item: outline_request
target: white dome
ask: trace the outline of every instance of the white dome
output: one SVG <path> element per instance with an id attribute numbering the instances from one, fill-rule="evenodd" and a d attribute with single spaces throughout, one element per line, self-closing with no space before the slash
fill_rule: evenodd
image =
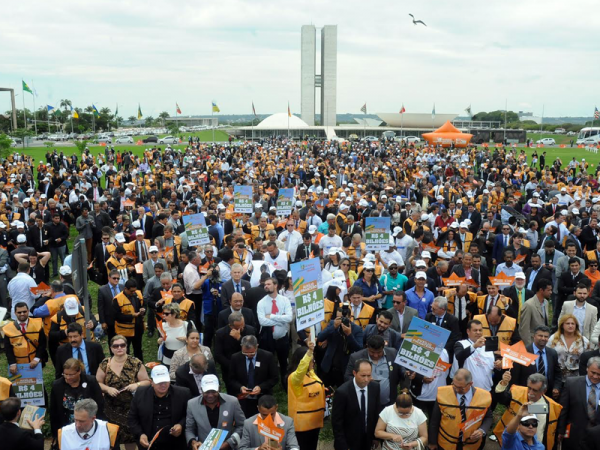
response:
<path id="1" fill-rule="evenodd" d="M 287 113 L 277 113 L 268 117 L 259 123 L 254 129 L 288 129 L 288 118 L 289 120 L 289 129 L 301 129 L 310 127 L 302 119 L 294 115 L 289 118 Z"/>

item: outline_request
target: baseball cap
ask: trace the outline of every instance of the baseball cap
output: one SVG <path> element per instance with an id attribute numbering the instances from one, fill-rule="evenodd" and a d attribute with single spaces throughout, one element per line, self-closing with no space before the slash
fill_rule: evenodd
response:
<path id="1" fill-rule="evenodd" d="M 524 279 L 522 280 L 526 279 L 526 277 L 524 273 L 522 272 L 518 272 L 515 274 L 515 278 L 518 279 Z"/>
<path id="2" fill-rule="evenodd" d="M 427 258 L 431 259 L 431 253 L 428 251 L 422 251 L 421 256 L 423 258 Z"/>
<path id="3" fill-rule="evenodd" d="M 427 267 L 427 265 L 425 261 L 421 260 L 417 260 L 415 263 L 415 267 Z"/>
<path id="4" fill-rule="evenodd" d="M 421 271 L 420 271 L 415 274 L 415 279 L 427 279 L 426 273 Z"/>
<path id="5" fill-rule="evenodd" d="M 154 252 L 158 252 L 159 251 L 157 246 L 150 246 L 149 251 L 150 253 Z"/>
<path id="6" fill-rule="evenodd" d="M 401 233 L 402 229 L 401 227 L 397 226 L 395 228 L 394 226 L 393 233 L 391 233 L 395 236 Z"/>
<path id="7" fill-rule="evenodd" d="M 64 265 L 60 267 L 59 270 L 60 275 L 65 276 L 71 275 L 72 273 L 71 267 L 67 266 L 68 265 Z"/>
<path id="8" fill-rule="evenodd" d="M 528 416 L 524 416 L 520 421 L 522 423 L 526 422 L 530 420 L 536 420 L 534 421 L 538 422 L 538 419 L 536 415 L 526 415 Z"/>
<path id="9" fill-rule="evenodd" d="M 126 240 L 123 233 L 117 233 L 115 236 L 116 241 L 120 243 L 122 243 L 126 242 Z"/>
<path id="10" fill-rule="evenodd" d="M 162 365 L 157 365 L 152 369 L 151 373 L 151 377 L 152 381 L 156 384 L 161 383 L 168 382 L 170 383 L 169 371 L 166 366 Z"/>
<path id="11" fill-rule="evenodd" d="M 310 234 L 314 234 L 317 230 L 317 226 L 313 225 L 310 225 L 308 229 L 308 233 Z"/>
<path id="12" fill-rule="evenodd" d="M 21 234 L 20 233 L 17 237 L 17 243 L 26 243 L 27 239 L 25 235 Z"/>
<path id="13" fill-rule="evenodd" d="M 214 391 L 219 391 L 219 381 L 216 375 L 209 374 L 202 376 L 201 383 L 201 389 L 203 392 Z"/>
<path id="14" fill-rule="evenodd" d="M 78 314 L 79 310 L 79 305 L 78 301 L 74 298 L 68 298 L 64 303 L 64 307 L 66 314 L 70 316 L 74 316 Z"/>
<path id="15" fill-rule="evenodd" d="M 136 236 L 144 236 L 144 231 L 142 230 L 137 230 L 136 232 Z"/>
<path id="16" fill-rule="evenodd" d="M 366 262 L 365 262 L 363 266 L 363 270 L 374 270 L 375 268 L 374 264 L 372 262 L 368 261 Z"/>

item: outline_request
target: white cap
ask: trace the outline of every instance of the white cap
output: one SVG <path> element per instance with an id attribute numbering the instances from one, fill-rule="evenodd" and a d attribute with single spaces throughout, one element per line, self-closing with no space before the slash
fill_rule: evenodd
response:
<path id="1" fill-rule="evenodd" d="M 137 220 L 132 222 L 132 226 L 137 229 L 141 227 L 141 225 L 139 221 L 140 220 Z"/>
<path id="2" fill-rule="evenodd" d="M 72 273 L 71 267 L 66 265 L 64 265 L 60 267 L 59 270 L 60 275 L 65 276 L 71 275 Z"/>
<path id="3" fill-rule="evenodd" d="M 489 190 L 488 189 L 484 189 L 483 192 L 483 194 L 489 194 Z"/>
<path id="4" fill-rule="evenodd" d="M 579 213 L 579 209 L 577 208 L 573 208 L 571 212 L 573 213 L 571 214 L 578 215 Z"/>
<path id="5" fill-rule="evenodd" d="M 124 233 L 117 233 L 115 236 L 115 240 L 120 243 L 122 243 L 126 242 L 126 240 L 123 234 Z"/>
<path id="6" fill-rule="evenodd" d="M 2 229 L 6 228 L 6 224 L 5 226 L 4 222 L 0 222 L 0 229 Z"/>
<path id="7" fill-rule="evenodd" d="M 335 270 L 332 275 L 333 279 L 337 279 L 345 281 L 345 275 L 343 271 L 339 269 Z"/>
<path id="8" fill-rule="evenodd" d="M 314 234 L 317 230 L 317 226 L 315 225 L 310 225 L 308 229 L 308 233 L 310 234 Z"/>
<path id="9" fill-rule="evenodd" d="M 254 205 L 256 209 L 262 209 L 262 203 L 257 203 Z"/>
<path id="10" fill-rule="evenodd" d="M 566 192 L 567 191 L 566 187 L 562 187 L 561 190 L 561 192 Z"/>
<path id="11" fill-rule="evenodd" d="M 568 211 L 566 210 L 562 210 L 561 209 L 560 214 L 564 216 L 568 215 Z"/>
<path id="12" fill-rule="evenodd" d="M 152 369 L 151 373 L 151 377 L 152 381 L 156 384 L 160 383 L 169 382 L 170 384 L 170 378 L 169 371 L 167 367 L 163 365 L 157 365 Z"/>
<path id="13" fill-rule="evenodd" d="M 427 258 L 431 259 L 431 255 L 429 251 L 422 251 L 421 256 L 421 258 Z"/>
<path id="14" fill-rule="evenodd" d="M 23 203 L 28 202 L 30 202 L 30 198 L 28 197 L 23 199 Z"/>
<path id="15" fill-rule="evenodd" d="M 150 253 L 154 252 L 158 252 L 159 251 L 157 246 L 150 246 L 149 251 Z"/>
<path id="16" fill-rule="evenodd" d="M 298 207 L 302 207 L 302 202 L 300 201 L 296 201 L 295 206 Z"/>
<path id="17" fill-rule="evenodd" d="M 140 229 L 136 230 L 136 236 L 144 236 L 144 231 Z"/>
<path id="18" fill-rule="evenodd" d="M 23 234 L 19 234 L 17 237 L 17 243 L 26 243 L 27 239 L 25 235 Z"/>
<path id="19" fill-rule="evenodd" d="M 365 199 L 361 199 L 358 204 L 363 207 L 367 207 L 369 204 Z"/>
<path id="20" fill-rule="evenodd" d="M 421 221 L 425 221 L 429 220 L 429 215 L 427 213 L 423 213 L 420 218 Z"/>
<path id="21" fill-rule="evenodd" d="M 462 199 L 457 199 L 456 202 L 457 204 L 461 203 L 460 204 L 464 203 L 462 201 Z"/>
<path id="22" fill-rule="evenodd" d="M 524 279 L 522 280 L 526 279 L 526 277 L 524 273 L 522 272 L 517 272 L 515 275 L 515 279 Z"/>
<path id="23" fill-rule="evenodd" d="M 461 222 L 459 226 L 461 227 L 459 228 L 468 228 L 469 226 L 469 225 L 466 221 L 462 221 L 464 222 Z"/>
<path id="24" fill-rule="evenodd" d="M 521 423 L 530 420 L 535 420 L 539 422 L 539 420 L 537 416 L 535 415 L 526 415 L 528 416 L 524 416 L 520 421 Z"/>
<path id="25" fill-rule="evenodd" d="M 70 316 L 74 316 L 78 314 L 79 310 L 79 305 L 78 301 L 74 298 L 68 298 L 64 303 L 64 307 L 66 314 Z"/>
<path id="26" fill-rule="evenodd" d="M 337 248 L 335 247 L 331 247 L 328 252 L 328 255 L 336 255 L 337 253 Z"/>
<path id="27" fill-rule="evenodd" d="M 415 267 L 427 267 L 427 263 L 425 261 L 421 260 L 417 260 L 415 263 Z"/>
<path id="28" fill-rule="evenodd" d="M 395 240 L 394 238 L 390 236 L 389 240 L 389 244 L 390 246 L 394 246 L 396 245 Z"/>
<path id="29" fill-rule="evenodd" d="M 372 262 L 368 261 L 366 262 L 365 262 L 363 266 L 363 270 L 374 270 L 375 268 L 375 266 Z"/>
<path id="30" fill-rule="evenodd" d="M 419 278 L 423 279 L 427 279 L 427 276 L 425 272 L 421 271 L 415 273 L 415 279 L 419 279 Z"/>
<path id="31" fill-rule="evenodd" d="M 402 228 L 398 226 L 396 226 L 395 228 L 394 226 L 393 233 L 392 233 L 395 237 L 398 233 L 399 235 L 402 231 Z"/>
<path id="32" fill-rule="evenodd" d="M 375 256 L 371 253 L 369 253 L 364 256 L 363 261 L 367 262 L 367 261 L 371 262 L 375 262 Z"/>
<path id="33" fill-rule="evenodd" d="M 349 206 L 345 204 L 341 204 L 340 206 L 340 210 L 344 210 L 349 209 Z"/>
<path id="34" fill-rule="evenodd" d="M 533 195 L 533 197 L 540 197 L 540 194 L 538 192 L 534 192 Z"/>
<path id="35" fill-rule="evenodd" d="M 207 374 L 202 377 L 201 382 L 201 388 L 202 392 L 214 391 L 218 392 L 219 390 L 219 381 L 217 376 L 212 374 Z"/>
<path id="36" fill-rule="evenodd" d="M 459 226 L 458 222 L 452 222 L 449 227 L 453 229 L 455 229 L 459 228 Z"/>
<path id="37" fill-rule="evenodd" d="M 339 279 L 333 279 L 329 284 L 329 286 L 333 286 L 337 288 L 342 289 L 344 288 L 344 283 Z"/>

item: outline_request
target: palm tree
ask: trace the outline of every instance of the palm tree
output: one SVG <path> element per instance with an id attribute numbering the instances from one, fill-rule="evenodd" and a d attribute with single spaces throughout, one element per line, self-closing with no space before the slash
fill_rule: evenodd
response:
<path id="1" fill-rule="evenodd" d="M 162 120 L 161 121 L 162 126 L 164 126 L 165 122 L 166 119 L 170 117 L 170 115 L 168 112 L 164 111 L 160 113 L 158 117 Z"/>
<path id="2" fill-rule="evenodd" d="M 72 105 L 72 101 L 68 99 L 61 99 L 59 107 L 62 108 L 66 109 L 64 110 L 67 111 Z"/>
<path id="3" fill-rule="evenodd" d="M 128 117 L 128 121 L 132 124 L 135 123 L 137 119 L 135 115 L 134 117 L 133 115 Z"/>
<path id="4" fill-rule="evenodd" d="M 153 126 L 154 118 L 151 116 L 147 116 L 145 120 L 145 126 L 149 127 Z"/>
<path id="5" fill-rule="evenodd" d="M 108 117 L 111 115 L 111 111 L 110 108 L 105 107 L 100 109 L 99 114 L 103 116 Z"/>

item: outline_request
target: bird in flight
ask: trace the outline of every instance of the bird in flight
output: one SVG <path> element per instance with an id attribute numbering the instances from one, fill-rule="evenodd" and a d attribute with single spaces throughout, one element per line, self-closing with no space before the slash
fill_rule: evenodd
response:
<path id="1" fill-rule="evenodd" d="M 412 17 L 413 24 L 416 25 L 420 23 L 421 24 L 422 24 L 427 27 L 427 26 L 423 21 L 419 20 L 415 20 L 414 16 L 411 14 L 408 15 Z"/>

